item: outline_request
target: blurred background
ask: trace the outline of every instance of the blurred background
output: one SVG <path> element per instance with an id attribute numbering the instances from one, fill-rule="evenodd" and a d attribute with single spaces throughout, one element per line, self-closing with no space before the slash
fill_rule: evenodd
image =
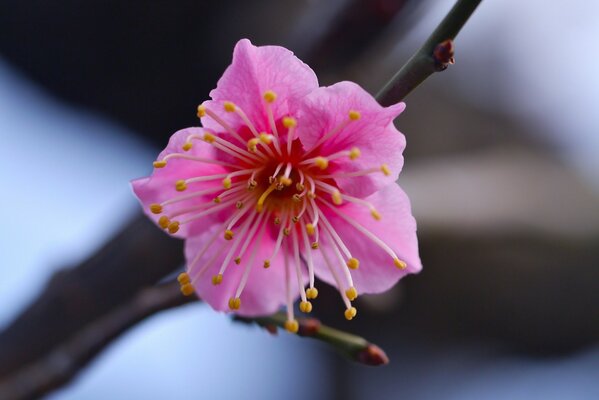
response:
<path id="1" fill-rule="evenodd" d="M 396 122 L 407 138 L 406 163 L 399 182 L 410 196 L 418 224 L 423 273 L 405 278 L 394 290 L 379 296 L 361 296 L 359 319 L 346 322 L 332 290 L 325 290 L 317 315 L 326 323 L 360 334 L 385 349 L 392 363 L 373 369 L 350 363 L 322 344 L 285 334 L 274 337 L 260 329 L 236 323 L 197 302 L 151 316 L 119 337 L 66 386 L 47 396 L 51 399 L 276 398 L 411 399 L 599 399 L 599 117 L 599 78 L 596 72 L 599 5 L 586 1 L 555 2 L 533 1 L 484 1 L 456 39 L 456 65 L 432 77 L 406 98 L 407 109 Z M 6 0 L 0 3 L 0 145 L 2 156 L 0 209 L 5 227 L 0 244 L 0 382 L 30 362 L 25 354 L 38 346 L 38 354 L 50 352 L 45 343 L 68 338 L 68 320 L 90 304 L 99 316 L 136 290 L 158 281 L 167 274 L 133 261 L 132 270 L 106 270 L 131 285 L 101 286 L 106 276 L 94 274 L 89 287 L 67 287 L 60 293 L 80 293 L 80 297 L 44 297 L 41 305 L 35 300 L 63 277 L 78 276 L 77 264 L 89 269 L 107 241 L 117 247 L 130 237 L 155 234 L 135 218 L 140 211 L 127 182 L 151 172 L 151 162 L 174 130 L 198 124 L 194 113 L 230 61 L 233 44 L 244 36 L 259 44 L 284 44 L 315 69 L 323 86 L 341 80 L 354 80 L 374 94 L 417 49 L 455 2 L 449 0 L 215 1 L 73 1 L 51 2 Z M 123 229 L 133 234 L 110 239 Z M 50 364 L 62 368 L 61 359 Z"/>

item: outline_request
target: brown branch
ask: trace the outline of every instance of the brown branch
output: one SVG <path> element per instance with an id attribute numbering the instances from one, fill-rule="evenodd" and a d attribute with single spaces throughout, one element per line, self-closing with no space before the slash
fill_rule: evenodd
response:
<path id="1" fill-rule="evenodd" d="M 132 300 L 119 307 L 80 330 L 72 337 L 38 360 L 0 381 L 0 399 L 33 399 L 67 383 L 101 351 L 124 332 L 144 319 L 158 312 L 179 306 L 197 299 L 198 298 L 181 296 L 178 281 L 141 290 Z"/>
<path id="2" fill-rule="evenodd" d="M 0 333 L 0 380 L 6 375 L 43 356 L 91 323 L 131 300 L 141 288 L 151 286 L 183 264 L 182 242 L 168 237 L 140 213 L 137 217 L 95 254 L 85 261 L 78 267 L 57 272 L 37 299 L 6 329 Z M 42 326 L 43 334 L 39 333 Z"/>

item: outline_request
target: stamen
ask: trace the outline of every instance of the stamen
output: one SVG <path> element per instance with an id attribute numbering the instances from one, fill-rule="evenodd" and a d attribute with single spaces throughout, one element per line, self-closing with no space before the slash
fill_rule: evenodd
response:
<path id="1" fill-rule="evenodd" d="M 259 134 L 245 112 L 238 106 L 233 103 L 229 102 L 225 102 L 224 105 L 226 111 L 229 112 L 236 112 L 244 122 L 246 125 L 250 130 L 256 137 L 260 135 Z"/>
<path id="2" fill-rule="evenodd" d="M 359 119 L 360 117 L 360 113 L 352 110 L 348 114 L 348 119 L 342 122 L 330 131 L 321 137 L 321 139 L 305 154 L 307 155 L 313 152 L 317 148 L 325 142 L 338 134 L 342 130 L 350 123 Z"/>
<path id="3" fill-rule="evenodd" d="M 264 93 L 265 106 L 267 113 L 271 129 L 274 135 L 274 136 L 278 137 L 278 134 L 271 106 L 269 105 L 271 104 L 275 101 L 277 96 L 274 92 L 270 90 Z"/>
<path id="4" fill-rule="evenodd" d="M 218 160 L 199 157 L 192 156 L 187 154 L 179 153 L 171 153 L 164 157 L 161 161 L 164 162 L 164 166 L 166 166 L 169 159 L 174 158 L 178 158 L 210 164 L 214 164 L 236 169 L 242 169 L 242 167 L 238 165 L 232 164 Z"/>
<path id="5" fill-rule="evenodd" d="M 286 248 L 283 253 L 284 255 L 285 280 L 286 282 L 287 304 L 287 320 L 285 323 L 285 328 L 290 332 L 295 334 L 298 330 L 299 326 L 298 322 L 294 319 L 293 302 L 293 295 L 291 291 L 291 274 L 289 268 L 289 245 L 287 244 Z"/>
<path id="6" fill-rule="evenodd" d="M 266 216 L 266 220 L 268 220 L 268 216 L 270 215 L 270 211 L 265 214 L 263 213 L 260 214 L 250 230 L 245 241 L 242 246 L 242 247 L 239 252 L 237 258 L 241 259 L 254 236 L 258 228 L 262 223 L 262 222 L 265 218 L 264 217 Z"/>
<path id="7" fill-rule="evenodd" d="M 327 252 L 323 249 L 321 249 L 321 252 L 326 265 L 332 275 L 342 299 L 347 309 L 351 308 L 351 304 L 350 301 L 342 290 L 342 286 L 340 278 L 327 254 Z"/>
<path id="8" fill-rule="evenodd" d="M 330 232 L 326 229 L 323 230 L 327 238 L 329 246 L 326 246 L 332 248 L 339 262 L 339 265 L 342 266 L 342 270 L 344 274 L 347 281 L 349 287 L 354 286 L 352 277 L 349 269 L 345 267 L 345 263 L 342 255 L 336 243 L 333 239 Z"/>
<path id="9" fill-rule="evenodd" d="M 284 237 L 285 227 L 287 224 L 288 215 L 291 213 L 289 211 L 285 210 L 281 220 L 286 222 L 281 224 L 273 252 L 270 258 L 264 262 L 264 268 L 269 268 L 270 266 L 270 260 L 274 259 L 278 253 L 278 252 L 281 247 L 282 241 Z"/>
<path id="10" fill-rule="evenodd" d="M 338 173 L 327 175 L 319 175 L 319 179 L 327 179 L 344 178 L 364 176 L 370 174 L 380 172 L 382 172 L 387 176 L 389 176 L 390 172 L 389 170 L 386 174 L 383 170 L 384 165 L 377 168 L 371 168 L 359 171 L 342 173 Z M 388 171 L 388 166 L 387 169 Z"/>
<path id="11" fill-rule="evenodd" d="M 407 268 L 407 264 L 403 261 L 398 258 L 396 254 L 386 243 L 371 232 L 367 229 L 344 214 L 339 210 L 325 200 L 321 199 L 319 200 L 326 205 L 330 209 L 346 221 L 361 233 L 382 249 L 384 251 L 392 257 L 395 266 L 401 269 Z"/>
<path id="12" fill-rule="evenodd" d="M 215 205 L 208 209 L 200 213 L 190 217 L 185 220 L 181 221 L 180 224 L 185 224 L 195 220 L 214 213 L 235 204 L 238 199 L 236 198 L 230 199 L 232 200 Z"/>
<path id="13" fill-rule="evenodd" d="M 302 234 L 302 238 L 304 243 L 306 263 L 308 267 L 309 283 L 309 288 L 314 288 L 315 275 L 314 272 L 314 266 L 310 246 L 309 240 L 306 228 L 302 223 L 301 228 Z M 308 295 L 308 292 L 305 293 Z"/>
<path id="14" fill-rule="evenodd" d="M 245 144 L 245 140 L 227 123 L 215 113 L 212 111 L 204 107 L 203 110 L 205 115 L 207 115 L 220 125 L 229 133 L 238 140 L 241 144 Z"/>
<path id="15" fill-rule="evenodd" d="M 341 238 L 330 223 L 322 211 L 319 209 L 317 210 L 319 214 L 325 227 L 332 236 L 339 247 L 348 260 L 353 258 L 348 248 L 346 247 Z M 352 263 L 354 266 L 355 264 L 353 261 Z"/>
<path id="16" fill-rule="evenodd" d="M 289 155 L 291 154 L 293 135 L 295 131 L 295 127 L 297 126 L 297 121 L 292 117 L 286 117 L 282 119 L 283 125 L 283 126 L 287 128 L 288 129 L 287 144 L 287 154 Z"/>
<path id="17" fill-rule="evenodd" d="M 222 188 L 217 186 L 218 187 L 214 187 L 199 191 L 189 193 L 174 197 L 163 202 L 158 205 L 165 206 L 192 198 L 221 191 L 223 190 Z"/>
<path id="18" fill-rule="evenodd" d="M 263 224 L 262 225 L 256 241 L 251 251 L 249 260 L 245 267 L 241 280 L 237 289 L 235 297 L 239 299 L 247 283 L 249 276 L 250 271 L 253 265 L 256 254 L 258 249 L 261 245 L 264 234 L 266 230 L 266 222 L 258 221 L 257 225 Z M 249 237 L 253 236 L 253 234 L 250 234 Z"/>
<path id="19" fill-rule="evenodd" d="M 236 249 L 243 239 L 245 234 L 251 225 L 254 218 L 257 214 L 255 213 L 251 213 L 242 224 L 240 234 L 234 239 L 230 249 L 224 259 L 219 270 L 218 275 L 224 275 L 225 272 L 231 260 Z"/>
<path id="20" fill-rule="evenodd" d="M 298 287 L 300 290 L 300 295 L 303 302 L 307 302 L 305 289 L 302 281 L 302 277 L 300 257 L 298 237 L 296 229 L 292 229 L 292 233 L 293 251 L 294 255 L 296 274 L 297 275 Z"/>

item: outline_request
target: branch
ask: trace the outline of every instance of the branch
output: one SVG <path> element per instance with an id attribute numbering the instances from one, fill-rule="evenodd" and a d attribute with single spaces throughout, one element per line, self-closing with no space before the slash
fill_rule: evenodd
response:
<path id="1" fill-rule="evenodd" d="M 159 230 L 140 212 L 132 221 L 92 256 L 76 267 L 56 272 L 43 291 L 37 298 L 13 323 L 0 333 L 0 379 L 43 357 L 68 340 L 77 332 L 131 301 L 138 291 L 155 284 L 183 264 L 182 242 L 169 237 Z M 38 330 L 41 326 L 45 330 L 42 336 Z"/>
<path id="2" fill-rule="evenodd" d="M 389 360 L 384 351 L 379 347 L 358 336 L 326 326 L 321 324 L 319 320 L 312 318 L 300 318 L 298 335 L 304 337 L 316 339 L 331 345 L 344 356 L 351 360 L 367 365 L 375 366 L 388 364 Z M 287 318 L 284 313 L 280 312 L 271 316 L 255 318 L 250 318 L 236 317 L 237 320 L 248 323 L 255 323 L 263 327 L 272 332 L 276 332 L 276 327 L 283 328 Z"/>
<path id="3" fill-rule="evenodd" d="M 81 370 L 100 352 L 123 333 L 144 319 L 158 312 L 179 306 L 195 299 L 180 294 L 178 281 L 141 290 L 131 301 L 86 326 L 67 341 L 59 345 L 53 350 L 29 365 L 0 381 L 0 399 L 30 399 L 37 398 L 69 382 Z"/>
<path id="4" fill-rule="evenodd" d="M 195 296 L 186 297 L 181 295 L 179 283 L 175 281 L 142 290 L 129 302 L 87 326 L 66 342 L 58 346 L 52 351 L 40 359 L 0 381 L 0 399 L 32 399 L 43 395 L 71 381 L 95 356 L 127 330 L 151 315 L 197 300 Z M 381 349 L 360 337 L 322 325 L 317 319 L 300 319 L 300 336 L 309 337 L 331 344 L 344 355 L 355 361 L 368 365 L 379 365 L 388 363 L 388 359 Z M 253 319 L 247 318 L 236 318 L 248 323 L 254 322 L 263 327 L 284 326 L 285 314 L 279 313 L 272 316 Z"/>
<path id="5" fill-rule="evenodd" d="M 433 73 L 444 70 L 448 64 L 453 63 L 453 40 L 482 0 L 458 0 L 454 6 L 422 46 L 392 78 L 376 96 L 382 106 L 388 106 L 402 100 L 415 88 Z"/>

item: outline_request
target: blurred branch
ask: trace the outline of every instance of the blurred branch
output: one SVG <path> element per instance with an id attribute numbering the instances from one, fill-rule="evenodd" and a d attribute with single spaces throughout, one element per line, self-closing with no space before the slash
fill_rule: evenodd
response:
<path id="1" fill-rule="evenodd" d="M 36 398 L 67 383 L 100 352 L 123 333 L 144 319 L 156 313 L 176 307 L 197 300 L 196 296 L 186 297 L 180 293 L 179 283 L 175 281 L 142 290 L 130 301 L 88 325 L 42 358 L 10 375 L 0 382 L 0 399 L 20 400 Z M 317 319 L 300 319 L 300 336 L 309 337 L 328 343 L 350 359 L 368 365 L 379 365 L 388 363 L 388 358 L 380 348 L 357 336 L 322 325 Z M 249 323 L 254 322 L 269 329 L 274 326 L 283 327 L 286 317 L 282 312 L 268 317 L 236 319 Z"/>
<path id="2" fill-rule="evenodd" d="M 308 337 L 322 341 L 331 345 L 344 356 L 351 360 L 367 365 L 375 366 L 388 364 L 389 360 L 384 351 L 379 347 L 358 336 L 326 326 L 322 325 L 319 320 L 312 318 L 300 318 L 298 335 L 304 337 Z M 283 328 L 287 319 L 284 313 L 280 312 L 271 316 L 255 318 L 250 318 L 236 317 L 237 320 L 249 323 L 255 323 L 273 332 L 276 327 Z"/>
<path id="3" fill-rule="evenodd" d="M 144 215 L 140 213 L 105 245 L 89 258 L 76 267 L 62 270 L 55 273 L 43 291 L 27 309 L 21 313 L 13 323 L 0 333 L 0 380 L 5 376 L 48 354 L 89 324 L 124 304 L 130 303 L 140 289 L 153 285 L 183 264 L 182 243 L 178 240 L 169 237 L 158 230 Z M 43 334 L 39 333 L 43 326 Z"/>
<path id="4" fill-rule="evenodd" d="M 376 96 L 382 106 L 388 106 L 402 100 L 415 88 L 433 73 L 444 70 L 448 64 L 453 63 L 453 40 L 482 0 L 458 0 L 454 6 L 423 45 L 393 77 Z"/>
<path id="5" fill-rule="evenodd" d="M 100 352 L 123 333 L 144 319 L 158 312 L 179 306 L 195 299 L 180 294 L 178 281 L 141 290 L 133 299 L 78 331 L 73 337 L 33 363 L 0 381 L 0 399 L 33 399 L 67 383 Z"/>

